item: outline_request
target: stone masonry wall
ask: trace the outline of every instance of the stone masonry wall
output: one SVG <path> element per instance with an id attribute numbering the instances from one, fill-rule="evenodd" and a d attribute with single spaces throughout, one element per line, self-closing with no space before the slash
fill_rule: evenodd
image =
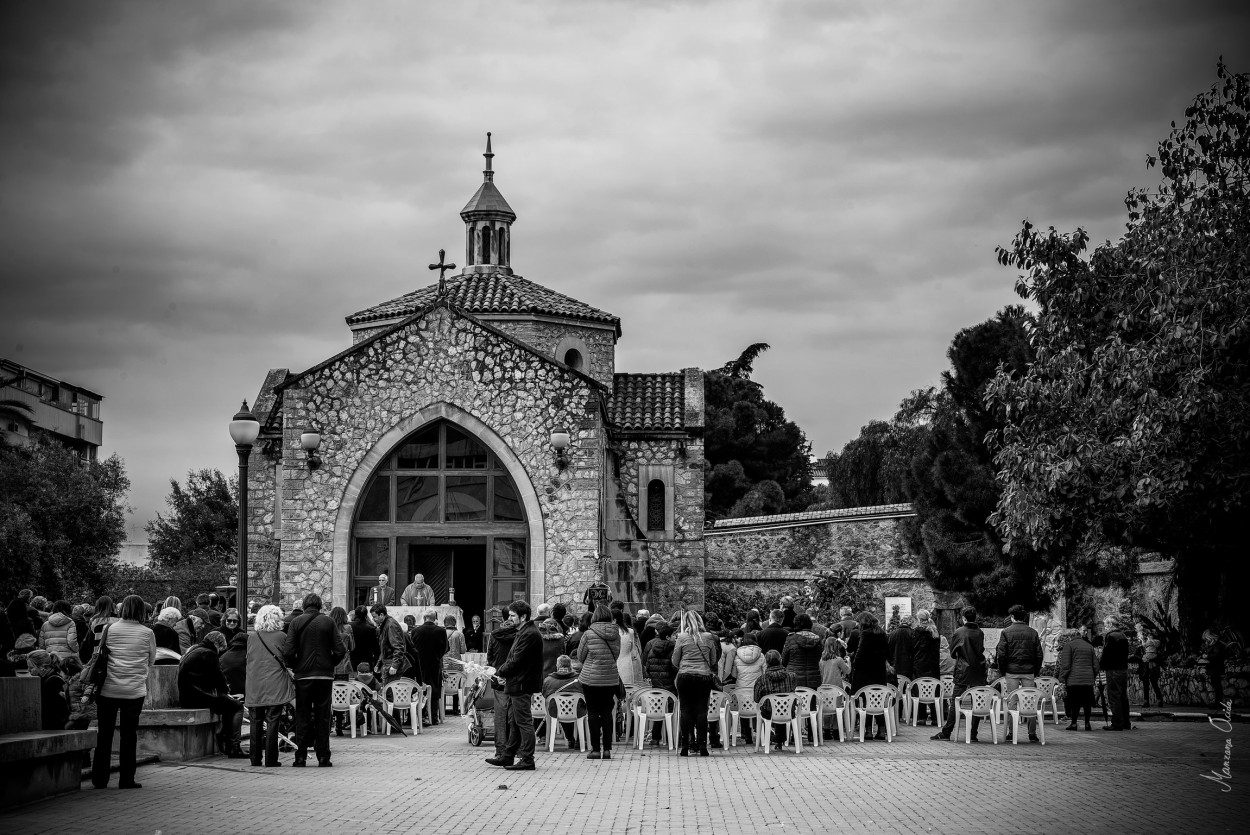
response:
<path id="1" fill-rule="evenodd" d="M 835 520 L 822 524 L 813 524 L 765 530 L 721 533 L 714 529 L 706 534 L 708 568 L 770 568 L 789 569 L 812 568 L 837 564 L 851 558 L 864 568 L 916 568 L 915 558 L 907 549 L 896 518 L 849 521 Z"/>
<path id="2" fill-rule="evenodd" d="M 621 442 L 620 480 L 622 493 L 636 520 L 645 521 L 645 513 L 639 509 L 638 473 L 641 465 L 661 464 L 674 466 L 673 489 L 674 538 L 670 540 L 648 541 L 653 603 L 659 610 L 668 611 L 690 604 L 700 609 L 704 602 L 705 551 L 703 546 L 704 478 L 703 442 L 701 438 L 686 438 L 684 458 L 678 451 L 678 441 L 673 439 L 631 439 Z"/>
<path id="3" fill-rule="evenodd" d="M 388 431 L 430 404 L 445 403 L 473 415 L 501 437 L 520 460 L 526 480 L 538 496 L 545 529 L 547 599 L 570 599 L 593 578 L 594 566 L 578 556 L 598 549 L 598 516 L 603 437 L 597 393 L 587 381 L 512 344 L 473 322 L 437 307 L 422 318 L 309 375 L 285 391 L 283 401 L 281 557 L 280 584 L 283 602 L 313 590 L 342 606 L 348 590 L 333 587 L 334 526 L 347 484 L 364 458 Z M 555 467 L 548 437 L 556 426 L 569 427 L 574 435 L 570 455 L 576 464 L 562 472 Z M 250 516 L 257 536 L 274 534 L 272 507 L 264 499 L 269 486 L 258 484 Z M 320 428 L 322 468 L 309 472 L 298 435 L 308 425 Z M 531 582 L 531 598 L 541 593 Z"/>
<path id="4" fill-rule="evenodd" d="M 583 369 L 587 374 L 611 389 L 615 367 L 615 335 L 613 330 L 579 326 L 571 324 L 529 320 L 493 320 L 483 317 L 494 326 L 545 354 L 561 361 L 564 357 L 554 357 L 557 346 L 566 336 L 580 337 L 590 355 L 586 357 L 587 367 Z"/>

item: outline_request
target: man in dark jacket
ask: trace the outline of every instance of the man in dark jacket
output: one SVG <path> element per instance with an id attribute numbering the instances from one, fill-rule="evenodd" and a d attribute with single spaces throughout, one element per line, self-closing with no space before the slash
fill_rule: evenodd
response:
<path id="1" fill-rule="evenodd" d="M 329 616 L 322 614 L 322 600 L 318 594 L 310 592 L 303 601 L 303 613 L 289 625 L 284 664 L 294 673 L 296 697 L 296 740 L 295 767 L 306 767 L 308 747 L 312 744 L 320 767 L 332 766 L 329 739 L 331 694 L 335 667 L 348 654 L 340 632 Z"/>
<path id="2" fill-rule="evenodd" d="M 955 660 L 953 697 L 949 705 L 942 729 L 931 738 L 937 740 L 949 740 L 954 727 L 959 699 L 968 688 L 987 685 L 987 667 L 984 654 L 984 635 L 976 622 L 977 614 L 976 609 L 970 606 L 964 608 L 961 613 L 962 624 L 955 632 L 950 642 L 950 657 Z M 976 741 L 980 717 L 972 717 L 971 739 Z"/>
<path id="3" fill-rule="evenodd" d="M 508 697 L 509 743 L 502 756 L 485 760 L 491 764 L 513 770 L 534 770 L 535 735 L 530 707 L 531 695 L 542 691 L 542 638 L 536 625 L 530 620 L 531 610 L 529 604 L 522 599 L 509 604 L 509 621 L 517 626 L 517 632 L 506 661 L 496 672 L 505 681 L 504 690 Z M 510 729 L 515 726 L 515 733 Z"/>
<path id="4" fill-rule="evenodd" d="M 1107 690 L 1107 702 L 1111 715 L 1110 724 L 1102 728 L 1107 731 L 1117 731 L 1130 730 L 1128 691 L 1128 666 L 1129 644 L 1128 639 L 1116 615 L 1110 615 L 1105 620 L 1106 631 L 1104 635 L 1103 648 L 1099 669 L 1106 674 Z"/>
<path id="5" fill-rule="evenodd" d="M 226 640 L 220 632 L 210 631 L 200 643 L 190 648 L 180 661 L 177 676 L 180 707 L 191 709 L 208 709 L 220 715 L 222 728 L 218 735 L 218 747 L 231 758 L 242 758 L 247 756 L 241 749 L 240 738 L 243 702 L 229 697 L 227 683 L 220 665 L 220 657 L 227 649 Z"/>
<path id="6" fill-rule="evenodd" d="M 419 663 L 420 671 L 420 682 L 431 687 L 432 724 L 439 724 L 439 716 L 442 703 L 442 660 L 448 649 L 449 643 L 446 630 L 436 624 L 437 612 L 427 611 L 423 617 L 423 623 L 412 631 L 412 644 Z"/>
<path id="7" fill-rule="evenodd" d="M 784 616 L 782 610 L 776 609 L 770 613 L 770 623 L 757 634 L 757 640 L 762 652 L 766 654 L 770 650 L 775 650 L 780 654 L 783 649 L 789 632 L 783 627 L 782 622 Z"/>
<path id="8" fill-rule="evenodd" d="M 1036 631 L 1026 623 L 1028 613 L 1022 605 L 1016 604 L 1007 610 L 1012 622 L 1002 630 L 995 654 L 995 663 L 1000 675 L 1004 678 L 1002 693 L 1005 701 L 1008 694 L 1021 687 L 1036 687 L 1035 679 L 1041 670 L 1043 655 L 1040 637 Z M 1036 727 L 1037 719 L 1031 718 L 1028 722 L 1030 742 L 1037 742 Z M 1006 740 L 1011 741 L 1015 728 L 1008 726 Z"/>
<path id="9" fill-rule="evenodd" d="M 402 676 L 408 672 L 407 644 L 404 635 L 404 630 L 394 618 L 390 617 L 386 606 L 382 604 L 373 604 L 370 609 L 374 621 L 377 625 L 379 638 L 379 654 L 375 669 L 383 686 L 389 681 Z"/>
<path id="10" fill-rule="evenodd" d="M 519 628 L 511 622 L 504 624 L 498 610 L 492 609 L 492 632 L 488 633 L 487 664 L 497 670 L 507 659 Z M 509 699 L 501 684 L 493 680 L 491 684 L 494 699 L 495 751 L 496 759 L 504 760 L 504 753 L 511 743 L 515 748 L 516 743 L 509 739 L 509 730 L 516 730 L 508 723 Z"/>
<path id="11" fill-rule="evenodd" d="M 793 597 L 787 595 L 782 597 L 779 602 L 779 607 L 782 613 L 781 625 L 788 630 L 793 630 L 794 619 L 796 616 L 796 612 L 794 608 L 794 601 Z"/>

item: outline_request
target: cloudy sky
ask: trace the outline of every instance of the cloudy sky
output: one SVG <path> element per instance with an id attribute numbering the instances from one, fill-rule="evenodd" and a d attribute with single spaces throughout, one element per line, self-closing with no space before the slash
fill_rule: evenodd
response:
<path id="1" fill-rule="evenodd" d="M 718 366 L 753 341 L 772 343 L 754 375 L 807 433 L 817 454 L 843 446 L 870 419 L 888 417 L 908 391 L 936 382 L 952 335 L 1014 301 L 1012 272 L 996 266 L 993 247 L 1010 242 L 1022 218 L 1064 229 L 1084 226 L 1096 242 L 1119 236 L 1126 189 L 1158 182 L 1143 161 L 1196 94 L 1211 86 L 1220 53 L 1235 71 L 1250 71 L 1250 3 L 974 2 L 592 2 L 214 2 L 5 3 L 0 30 L 0 355 L 104 394 L 105 453 L 121 455 L 132 479 L 133 539 L 164 502 L 169 480 L 195 468 L 236 466 L 225 425 L 243 398 L 252 399 L 269 367 L 303 370 L 351 343 L 343 316 L 427 284 L 439 247 L 459 261 L 464 231 L 457 213 L 480 183 L 485 132 L 494 131 L 496 182 L 518 214 L 512 264 L 519 274 L 622 317 L 618 370 L 646 371 Z"/>

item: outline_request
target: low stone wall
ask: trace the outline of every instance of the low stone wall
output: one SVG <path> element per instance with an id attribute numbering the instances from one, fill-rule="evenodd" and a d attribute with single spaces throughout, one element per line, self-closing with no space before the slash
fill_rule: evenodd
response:
<path id="1" fill-rule="evenodd" d="M 1213 708 L 1218 706 L 1205 663 L 1201 661 L 1195 667 L 1179 668 L 1166 668 L 1161 671 L 1160 686 L 1165 704 Z M 1250 665 L 1237 665 L 1229 664 L 1222 679 L 1223 700 L 1232 700 L 1234 709 L 1250 707 Z M 1129 684 L 1130 703 L 1144 704 L 1144 693 L 1140 676 L 1131 673 Z M 1151 697 L 1152 704 L 1157 698 L 1152 692 Z"/>

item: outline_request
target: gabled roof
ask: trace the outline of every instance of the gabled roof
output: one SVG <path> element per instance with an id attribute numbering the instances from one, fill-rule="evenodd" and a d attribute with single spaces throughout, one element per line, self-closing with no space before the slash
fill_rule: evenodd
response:
<path id="1" fill-rule="evenodd" d="M 614 374 L 612 395 L 609 407 L 609 418 L 617 428 L 627 430 L 684 430 L 685 398 L 684 375 L 680 372 L 670 373 L 640 374 L 620 373 Z"/>
<path id="2" fill-rule="evenodd" d="M 913 506 L 908 502 L 895 504 L 780 514 L 750 517 L 729 518 L 712 521 L 705 525 L 705 536 L 715 532 L 746 529 L 776 527 L 789 527 L 799 525 L 818 524 L 836 521 L 858 521 L 868 519 L 893 518 L 916 515 Z"/>
<path id="3" fill-rule="evenodd" d="M 482 184 L 461 212 L 462 217 L 471 213 L 484 212 L 502 213 L 510 216 L 512 220 L 516 219 L 515 213 L 492 181 L 487 181 Z"/>
<path id="4" fill-rule="evenodd" d="M 296 374 L 287 374 L 284 380 L 273 388 L 280 396 L 283 391 L 313 374 L 321 371 L 350 356 L 361 352 L 374 343 L 418 320 L 437 308 L 443 308 L 479 327 L 511 345 L 560 368 L 582 380 L 601 392 L 605 392 L 606 386 L 598 380 L 543 353 L 528 344 L 476 317 L 444 296 L 433 299 L 430 303 L 420 307 L 394 324 L 384 328 L 318 364 Z"/>
<path id="5" fill-rule="evenodd" d="M 620 336 L 620 319 L 615 316 L 518 276 L 500 273 L 459 275 L 447 279 L 447 298 L 452 305 L 474 315 L 507 314 L 543 314 L 612 324 Z M 437 298 L 438 286 L 433 284 L 346 317 L 348 326 L 406 316 L 432 303 Z"/>

